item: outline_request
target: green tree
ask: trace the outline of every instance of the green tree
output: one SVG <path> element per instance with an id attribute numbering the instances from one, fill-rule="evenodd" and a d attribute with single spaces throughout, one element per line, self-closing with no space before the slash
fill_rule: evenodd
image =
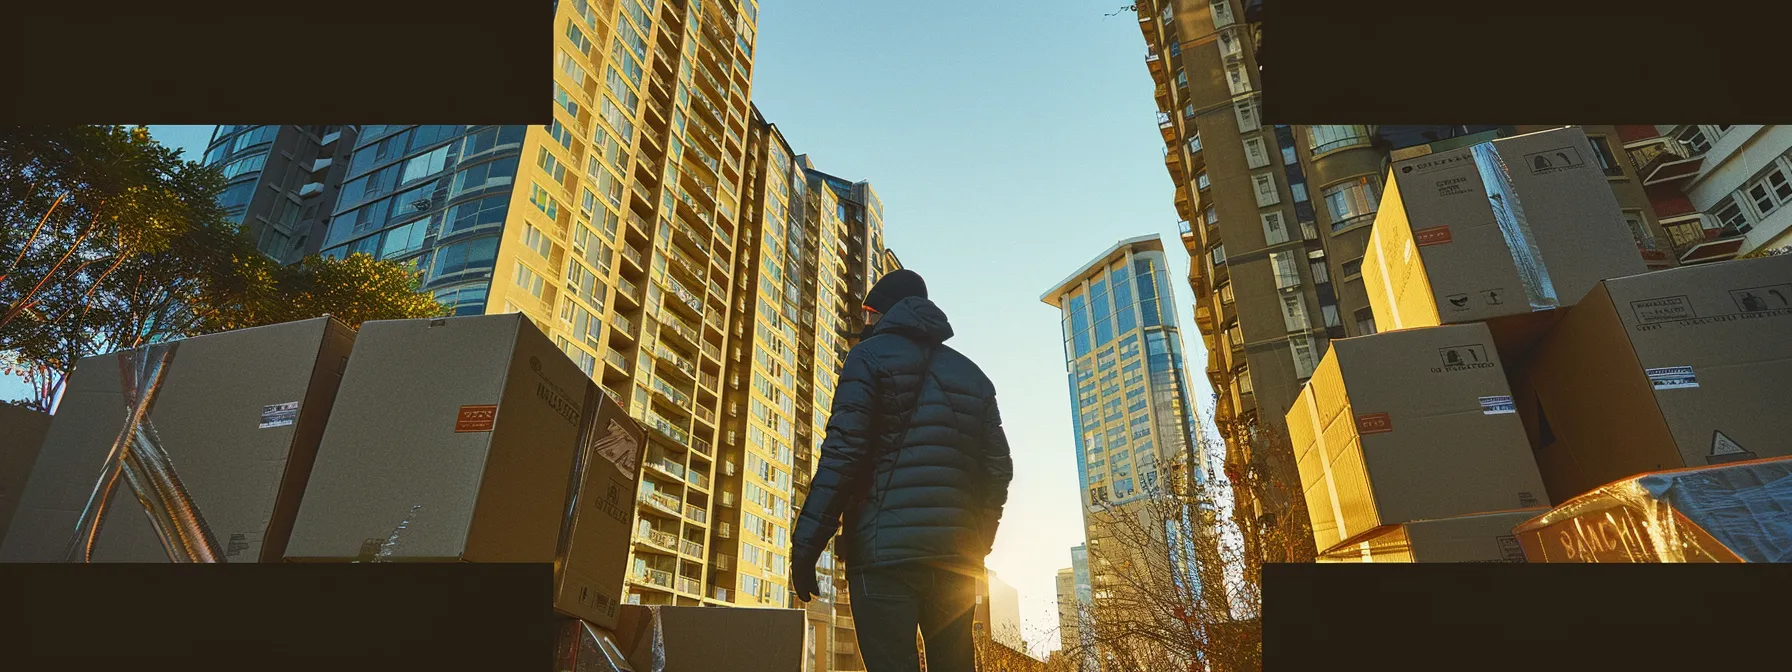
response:
<path id="1" fill-rule="evenodd" d="M 153 141 L 141 126 L 0 127 L 0 370 L 23 379 L 31 388 L 30 406 L 49 411 L 76 362 L 91 355 L 207 333 L 331 315 L 355 327 L 365 320 L 438 316 L 445 312 L 432 296 L 419 292 L 417 272 L 407 266 L 362 255 L 341 259 L 314 257 L 287 268 L 262 255 L 216 202 L 225 182 L 219 173 Z"/>

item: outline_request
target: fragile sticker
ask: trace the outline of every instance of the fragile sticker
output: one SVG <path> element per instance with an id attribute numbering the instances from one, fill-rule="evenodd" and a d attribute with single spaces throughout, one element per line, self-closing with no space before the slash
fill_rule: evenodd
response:
<path id="1" fill-rule="evenodd" d="M 1392 432 L 1393 428 L 1390 415 L 1384 412 L 1359 415 L 1356 420 L 1359 435 L 1363 435 Z"/>
<path id="2" fill-rule="evenodd" d="M 458 413 L 455 428 L 455 433 L 489 432 L 493 430 L 498 407 L 494 405 L 462 405 Z"/>
<path id="3" fill-rule="evenodd" d="M 1511 396 L 1484 396 L 1478 398 L 1484 415 L 1511 414 L 1516 412 L 1515 402 Z"/>
<path id="4" fill-rule="evenodd" d="M 1660 390 L 1696 388 L 1700 386 L 1691 366 L 1679 366 L 1677 367 L 1670 367 L 1648 368 L 1645 372 L 1655 390 Z"/>
<path id="5" fill-rule="evenodd" d="M 260 416 L 259 429 L 265 429 L 289 426 L 296 423 L 300 402 L 294 402 L 264 406 Z"/>
<path id="6" fill-rule="evenodd" d="M 1525 155 L 1525 162 L 1532 174 L 1541 175 L 1579 168 L 1586 164 L 1576 147 L 1569 146 Z"/>
<path id="7" fill-rule="evenodd" d="M 1448 225 L 1421 229 L 1413 231 L 1414 241 L 1417 246 L 1427 246 L 1452 243 L 1452 236 Z"/>

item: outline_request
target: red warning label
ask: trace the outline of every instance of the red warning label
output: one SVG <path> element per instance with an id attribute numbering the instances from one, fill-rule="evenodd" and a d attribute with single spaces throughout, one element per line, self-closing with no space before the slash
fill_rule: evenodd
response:
<path id="1" fill-rule="evenodd" d="M 1413 231 L 1416 246 L 1426 246 L 1452 243 L 1452 236 L 1448 226 L 1437 226 Z"/>
<path id="2" fill-rule="evenodd" d="M 1356 417 L 1358 434 L 1363 435 L 1392 432 L 1392 425 L 1391 416 L 1387 413 L 1374 413 L 1360 415 Z"/>
<path id="3" fill-rule="evenodd" d="M 455 426 L 455 432 L 459 433 L 480 432 L 492 431 L 495 425 L 495 419 L 498 407 L 494 405 L 465 405 L 460 407 Z"/>

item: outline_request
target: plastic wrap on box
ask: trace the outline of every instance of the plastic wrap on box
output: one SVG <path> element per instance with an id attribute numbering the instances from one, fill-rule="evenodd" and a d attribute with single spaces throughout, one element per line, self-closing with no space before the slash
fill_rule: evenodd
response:
<path id="1" fill-rule="evenodd" d="M 570 619 L 563 624 L 560 636 L 556 672 L 638 672 L 628 661 L 610 633 L 582 620 Z"/>
<path id="2" fill-rule="evenodd" d="M 1775 458 L 1708 467 L 1655 472 L 1615 482 L 1575 498 L 1515 529 L 1529 562 L 1607 563 L 1792 562 L 1792 458 Z"/>
<path id="3" fill-rule="evenodd" d="M 1553 309 L 1559 305 L 1557 294 L 1523 205 L 1512 182 L 1507 164 L 1494 145 L 1490 142 L 1474 146 L 1471 150 L 1499 228 L 1523 284 L 1530 307 L 1534 311 Z"/>

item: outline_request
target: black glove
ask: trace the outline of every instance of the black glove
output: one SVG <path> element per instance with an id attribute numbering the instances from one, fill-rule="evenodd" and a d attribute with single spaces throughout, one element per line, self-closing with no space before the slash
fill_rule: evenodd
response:
<path id="1" fill-rule="evenodd" d="M 791 558 L 791 569 L 792 587 L 800 601 L 808 602 L 821 593 L 816 573 L 816 565 L 819 558 L 819 552 L 800 547 L 793 550 Z"/>

